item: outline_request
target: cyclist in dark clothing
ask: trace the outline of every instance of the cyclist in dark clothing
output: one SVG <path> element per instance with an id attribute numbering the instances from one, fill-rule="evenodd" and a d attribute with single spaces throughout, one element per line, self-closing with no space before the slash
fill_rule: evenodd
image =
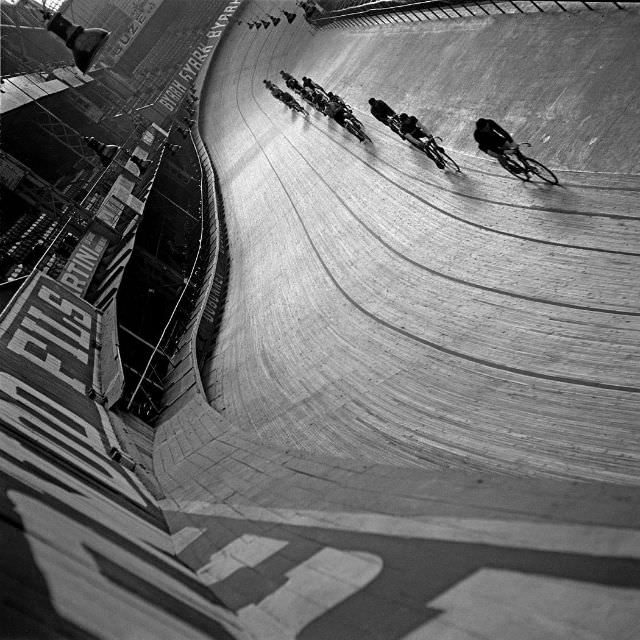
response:
<path id="1" fill-rule="evenodd" d="M 298 81 L 294 78 L 290 78 L 292 79 L 287 79 L 285 83 L 287 87 L 296 92 L 299 93 L 302 91 L 302 87 Z"/>
<path id="2" fill-rule="evenodd" d="M 518 149 L 518 145 L 513 140 L 510 134 L 493 120 L 480 118 L 476 122 L 476 128 L 474 132 L 474 138 L 478 144 L 480 150 L 498 159 L 500 163 L 504 165 L 508 161 L 505 154 Z"/>
<path id="3" fill-rule="evenodd" d="M 374 117 L 385 124 L 388 124 L 389 119 L 397 114 L 384 101 L 371 98 L 368 101 L 371 107 L 371 112 Z"/>
<path id="4" fill-rule="evenodd" d="M 340 126 L 345 127 L 345 120 L 347 116 L 347 111 L 343 105 L 338 101 L 332 101 L 325 107 L 325 114 L 334 119 Z"/>
<path id="5" fill-rule="evenodd" d="M 303 86 L 311 88 L 314 91 L 320 91 L 326 95 L 327 93 L 322 86 L 315 82 L 309 77 L 302 77 L 303 84 L 302 82 Z"/>
<path id="6" fill-rule="evenodd" d="M 441 159 L 429 151 L 433 146 L 442 152 L 443 149 L 437 145 L 432 134 L 424 129 L 424 125 L 414 116 L 408 116 L 405 112 L 399 115 L 400 129 L 400 133 L 404 139 L 408 139 L 411 143 L 427 152 L 427 154 L 434 162 L 438 168 L 443 169 L 445 165 Z"/>
<path id="7" fill-rule="evenodd" d="M 290 108 L 300 112 L 306 113 L 303 108 L 291 94 L 285 91 L 281 91 L 281 95 L 277 98 Z"/>
<path id="8" fill-rule="evenodd" d="M 294 80 L 293 76 L 281 69 L 280 74 L 284 81 L 285 79 L 285 83 L 290 80 Z"/>
<path id="9" fill-rule="evenodd" d="M 425 131 L 422 125 L 415 116 L 408 116 L 405 112 L 399 115 L 400 124 L 401 122 L 400 131 L 404 138 L 419 146 L 423 143 L 423 138 L 428 138 L 430 141 L 433 137 L 429 132 Z"/>

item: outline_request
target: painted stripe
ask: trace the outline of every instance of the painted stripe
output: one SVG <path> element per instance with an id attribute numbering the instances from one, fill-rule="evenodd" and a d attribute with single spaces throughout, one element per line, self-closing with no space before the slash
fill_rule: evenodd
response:
<path id="1" fill-rule="evenodd" d="M 246 534 L 230 543 L 219 551 L 211 555 L 209 562 L 197 571 L 198 576 L 205 584 L 210 585 L 223 580 L 238 570 L 248 567 L 255 567 L 269 557 L 273 555 L 289 543 L 285 541 Z"/>
<path id="2" fill-rule="evenodd" d="M 383 563 L 380 557 L 369 553 L 352 551 L 346 552 L 331 548 L 325 548 L 287 573 L 288 580 L 286 584 L 267 597 L 257 605 L 250 605 L 243 608 L 238 612 L 239 620 L 248 631 L 256 633 L 261 640 L 293 640 L 299 632 L 311 622 L 370 583 L 381 571 Z"/>
<path id="3" fill-rule="evenodd" d="M 636 558 L 640 557 L 640 532 L 632 529 L 575 524 L 493 519 L 489 520 L 457 517 L 424 517 L 419 520 L 371 513 L 335 512 L 266 508 L 257 506 L 212 504 L 202 501 L 186 501 L 178 501 L 180 510 L 186 513 L 229 518 L 254 520 L 304 527 L 314 527 L 409 538 L 428 539 L 485 544 L 551 551 L 603 556 Z M 168 503 L 170 509 L 175 509 L 175 500 Z"/>

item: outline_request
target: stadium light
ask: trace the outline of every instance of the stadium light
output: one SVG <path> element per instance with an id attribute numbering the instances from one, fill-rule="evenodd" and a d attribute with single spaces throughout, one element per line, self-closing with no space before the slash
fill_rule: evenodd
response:
<path id="1" fill-rule="evenodd" d="M 48 23 L 46 28 L 64 40 L 67 47 L 71 49 L 76 67 L 83 73 L 86 73 L 93 63 L 100 50 L 108 39 L 110 32 L 100 28 L 84 28 L 74 24 L 68 20 L 59 12 L 52 13 L 43 3 L 42 16 Z"/>

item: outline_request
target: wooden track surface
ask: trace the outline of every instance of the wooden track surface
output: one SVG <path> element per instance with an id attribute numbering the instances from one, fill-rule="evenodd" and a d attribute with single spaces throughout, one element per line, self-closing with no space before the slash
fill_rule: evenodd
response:
<path id="1" fill-rule="evenodd" d="M 419 104 L 419 94 L 406 94 L 404 86 L 418 86 L 415 77 L 404 84 L 389 73 L 377 78 L 377 95 L 365 84 L 376 72 L 372 62 L 381 49 L 396 57 L 431 24 L 368 34 L 317 32 L 299 22 L 257 34 L 235 26 L 216 54 L 202 101 L 201 132 L 219 172 L 226 207 L 232 262 L 228 304 L 216 354 L 208 365 L 205 380 L 211 404 L 231 422 L 269 445 L 391 464 L 492 470 L 517 475 L 589 479 L 636 485 L 640 483 L 640 289 L 640 175 L 589 170 L 579 152 L 567 156 L 558 173 L 562 186 L 523 184 L 474 150 L 467 117 L 465 138 L 456 117 L 438 120 L 438 133 L 464 173 L 442 172 L 365 112 L 370 94 L 396 104 Z M 268 77 L 281 85 L 280 68 L 299 78 L 306 74 L 347 98 L 374 142 L 365 146 L 317 112 L 301 118 L 273 99 L 261 82 Z M 559 155 L 531 139 L 531 155 L 546 162 Z M 445 95 L 433 109 L 444 114 L 453 97 Z M 589 100 L 589 86 L 576 79 Z"/>

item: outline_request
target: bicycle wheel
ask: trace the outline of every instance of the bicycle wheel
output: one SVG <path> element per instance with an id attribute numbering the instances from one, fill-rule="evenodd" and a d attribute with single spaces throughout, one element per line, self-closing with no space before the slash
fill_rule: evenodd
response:
<path id="1" fill-rule="evenodd" d="M 537 161 L 527 157 L 526 161 L 529 166 L 529 172 L 533 175 L 538 177 L 544 181 L 550 184 L 558 184 L 558 179 L 554 173 L 544 165 Z"/>

